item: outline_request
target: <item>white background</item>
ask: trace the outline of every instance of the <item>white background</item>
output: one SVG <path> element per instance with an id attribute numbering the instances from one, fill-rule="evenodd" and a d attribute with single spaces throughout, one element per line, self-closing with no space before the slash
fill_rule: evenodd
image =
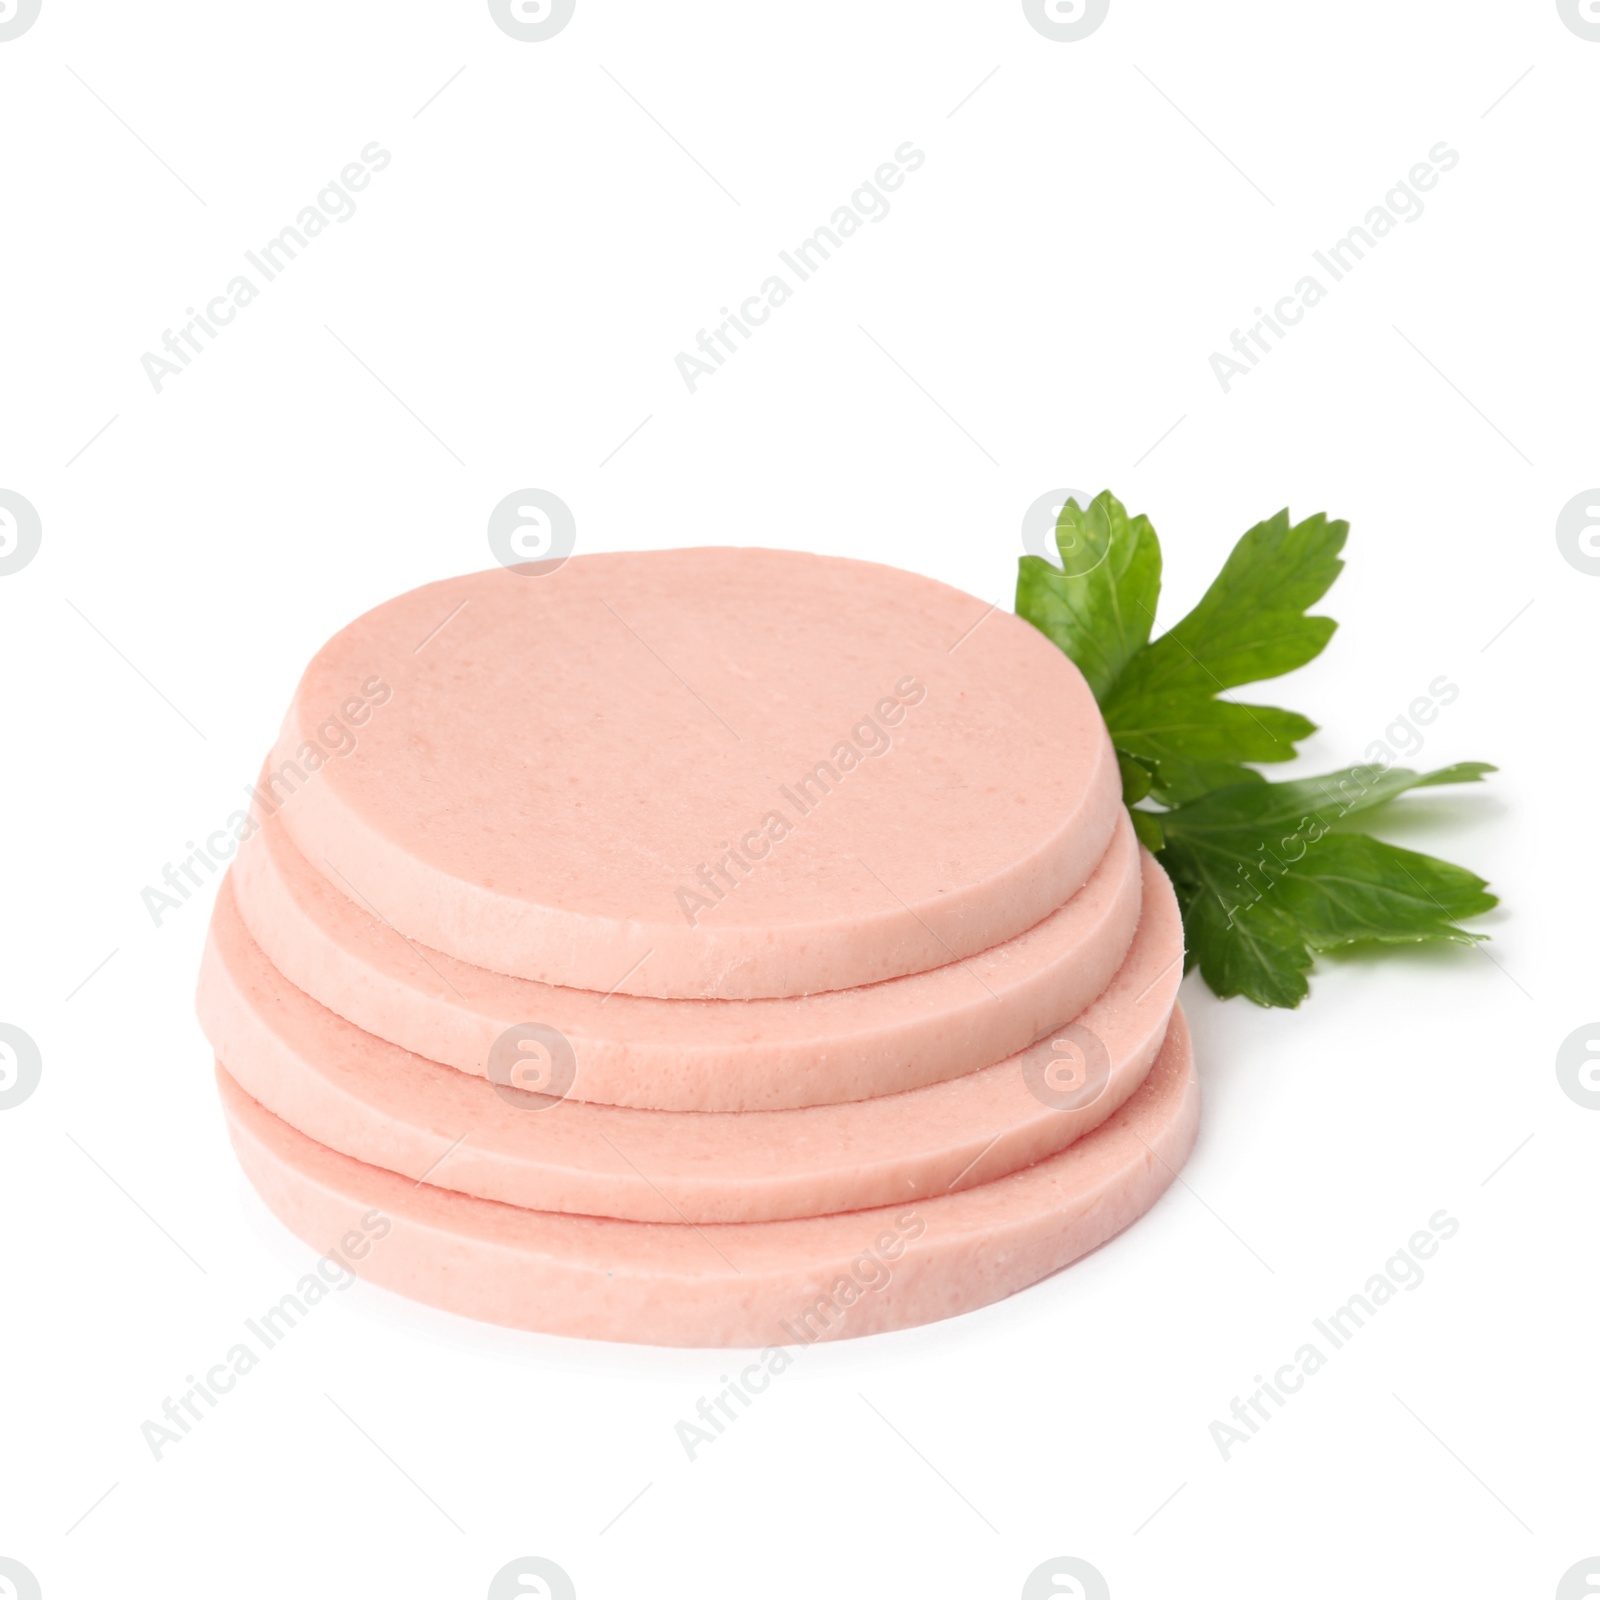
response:
<path id="1" fill-rule="evenodd" d="M 1556 1047 L 1595 1015 L 1592 650 L 1600 581 L 1562 560 L 1553 532 L 1560 507 L 1599 481 L 1594 187 L 1600 55 L 1544 1 L 1451 4 L 1120 1 L 1089 39 L 1049 42 L 1016 5 L 654 5 L 586 1 L 554 40 L 516 43 L 477 5 L 44 5 L 36 25 L 0 49 L 0 482 L 39 509 L 42 551 L 0 586 L 6 861 L 0 932 L 0 1016 L 39 1042 L 42 1085 L 0 1121 L 1 1552 L 33 1571 L 47 1600 L 92 1593 L 478 1596 L 514 1556 L 557 1560 L 585 1600 L 606 1596 L 1014 1595 L 1047 1557 L 1092 1561 L 1116 1596 L 1551 1595 L 1571 1564 L 1597 1553 L 1594 1204 L 1599 1117 L 1560 1092 Z M 693 1464 L 673 1435 L 730 1358 L 495 1333 L 359 1286 L 328 1301 L 159 1464 L 139 1430 L 312 1260 L 248 1194 L 228 1147 L 191 998 L 209 896 L 152 925 L 139 892 L 237 807 L 309 654 L 351 616 L 415 584 L 488 564 L 488 510 L 519 486 L 547 488 L 574 508 L 580 550 L 745 542 L 875 557 L 1009 603 L 1023 510 L 1054 486 L 1112 487 L 1164 536 L 1166 624 L 1190 605 L 1245 527 L 1283 505 L 1350 518 L 1349 566 L 1324 607 L 1343 624 L 1322 661 L 1260 695 L 1319 720 L 1300 772 L 1351 763 L 1441 673 L 1461 688 L 1413 764 L 1496 761 L 1488 787 L 1401 801 L 1386 834 L 1475 867 L 1503 897 L 1487 947 L 1322 962 L 1304 1008 L 1271 1013 L 1185 985 L 1207 1102 L 1185 1181 L 1113 1246 L 1011 1301 L 939 1326 L 812 1350 Z M 927 163 L 735 358 L 691 396 L 673 359 L 908 139 Z M 1226 1464 L 1207 1430 L 1441 1207 L 1461 1223 L 1427 1270 Z M 1461 163 L 1269 358 L 1225 396 L 1207 360 L 1444 139 Z M 393 163 L 159 396 L 139 360 L 374 139 Z"/>

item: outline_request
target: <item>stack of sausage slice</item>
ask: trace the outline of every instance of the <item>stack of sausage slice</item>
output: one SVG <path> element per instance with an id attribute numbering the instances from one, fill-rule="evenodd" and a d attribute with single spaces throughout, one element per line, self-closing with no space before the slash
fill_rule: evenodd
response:
<path id="1" fill-rule="evenodd" d="M 310 663 L 258 783 L 247 836 L 217 898 L 198 1000 L 235 1149 L 253 1185 L 295 1234 L 380 1285 L 468 1316 L 548 1332 L 653 1344 L 775 1346 L 908 1326 L 978 1307 L 1032 1284 L 1116 1234 L 1155 1202 L 1190 1152 L 1199 1095 L 1181 1010 L 1182 927 L 1169 883 L 1132 835 L 1105 726 L 1077 669 L 1028 624 L 945 585 L 875 564 L 770 550 L 694 549 L 505 567 L 424 587 L 377 607 L 334 637 Z"/>

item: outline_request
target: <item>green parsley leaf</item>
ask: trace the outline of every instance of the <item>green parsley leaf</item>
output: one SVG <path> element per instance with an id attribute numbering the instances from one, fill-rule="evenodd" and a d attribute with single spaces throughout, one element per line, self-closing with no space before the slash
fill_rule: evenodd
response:
<path id="1" fill-rule="evenodd" d="M 1116 751 L 1123 788 L 1123 802 L 1130 807 L 1150 793 L 1153 780 L 1153 766 L 1121 751 Z"/>
<path id="2" fill-rule="evenodd" d="M 1291 526 L 1286 510 L 1246 532 L 1195 609 L 1130 660 L 1102 705 L 1116 747 L 1156 765 L 1155 796 L 1169 804 L 1191 799 L 1212 788 L 1253 778 L 1243 763 L 1292 760 L 1298 742 L 1316 730 L 1314 724 L 1296 712 L 1218 699 L 1220 691 L 1292 671 L 1319 655 L 1336 629 L 1333 620 L 1303 614 L 1325 593 L 1343 567 L 1339 557 L 1349 526 L 1318 515 Z"/>
<path id="3" fill-rule="evenodd" d="M 1273 783 L 1261 781 L 1246 785 L 1242 793 L 1227 789 L 1203 796 L 1169 814 L 1169 819 L 1191 836 L 1203 836 L 1214 830 L 1233 831 L 1240 827 L 1268 830 L 1319 820 L 1325 833 L 1345 816 L 1376 807 L 1411 789 L 1476 782 L 1497 769 L 1487 763 L 1463 762 L 1422 775 L 1406 767 L 1354 766 L 1310 779 Z"/>
<path id="4" fill-rule="evenodd" d="M 1161 824 L 1160 814 L 1146 809 L 1130 808 L 1129 812 L 1138 842 L 1153 854 L 1158 854 L 1164 846 L 1164 835 Z"/>
<path id="5" fill-rule="evenodd" d="M 1466 869 L 1356 833 L 1344 820 L 1415 788 L 1478 781 L 1494 768 L 1470 761 L 1424 775 L 1402 768 L 1354 767 L 1311 779 L 1269 784 L 1252 764 L 1289 760 L 1316 725 L 1296 712 L 1218 698 L 1224 690 L 1292 671 L 1318 656 L 1336 629 L 1332 620 L 1307 614 L 1340 573 L 1348 525 L 1319 514 L 1293 525 L 1283 511 L 1245 533 L 1199 604 L 1167 633 L 1150 640 L 1161 579 L 1160 543 L 1147 517 L 1133 516 L 1106 490 L 1084 508 L 1069 499 L 1055 529 L 1061 566 L 1030 555 L 1020 560 L 1016 613 L 1037 626 L 1078 665 L 1097 697 L 1117 752 L 1124 794 L 1139 839 L 1166 867 L 1182 905 L 1190 964 L 1220 996 L 1243 994 L 1263 1005 L 1298 1006 L 1316 953 L 1352 944 L 1477 939 L 1458 923 L 1497 904 L 1482 880 Z"/>
<path id="6" fill-rule="evenodd" d="M 1259 778 L 1243 762 L 1279 762 L 1294 758 L 1297 742 L 1315 731 L 1315 724 L 1299 714 L 1275 708 L 1196 696 L 1159 701 L 1151 697 L 1136 703 L 1108 704 L 1103 708 L 1114 744 L 1121 753 L 1139 758 L 1154 770 L 1153 794 L 1166 804 L 1180 803 L 1215 788 Z"/>
<path id="7" fill-rule="evenodd" d="M 1016 609 L 1073 659 L 1102 705 L 1129 663 L 1148 643 L 1160 587 L 1161 553 L 1154 530 L 1146 517 L 1130 517 L 1119 501 L 1105 490 L 1085 510 L 1069 498 L 1058 517 L 1056 536 L 1062 567 L 1031 554 L 1020 560 Z"/>
<path id="8" fill-rule="evenodd" d="M 1305 996 L 1314 953 L 1361 942 L 1475 941 L 1457 921 L 1487 911 L 1498 902 L 1479 877 L 1449 863 L 1339 828 L 1344 817 L 1385 803 L 1407 789 L 1479 780 L 1494 768 L 1481 763 L 1463 763 L 1426 775 L 1399 768 L 1355 767 L 1314 779 L 1278 784 L 1259 782 L 1231 786 L 1159 815 L 1163 843 L 1157 857 L 1171 878 L 1183 909 L 1190 966 L 1198 964 L 1209 986 L 1222 998 L 1240 993 L 1264 1006 L 1296 1006 Z"/>
<path id="9" fill-rule="evenodd" d="M 1154 798 L 1173 805 L 1230 782 L 1249 781 L 1256 776 L 1244 763 L 1288 761 L 1316 725 L 1295 712 L 1217 699 L 1222 690 L 1289 672 L 1317 656 L 1337 626 L 1329 619 L 1304 615 L 1338 576 L 1348 526 L 1319 514 L 1292 526 L 1285 511 L 1247 531 L 1198 605 L 1164 636 L 1149 642 L 1162 575 L 1159 541 L 1147 517 L 1132 517 L 1107 490 L 1085 510 L 1070 499 L 1062 509 L 1056 531 L 1062 567 L 1029 555 L 1019 565 L 1016 613 L 1043 630 L 1080 667 L 1101 705 L 1116 748 L 1151 770 Z"/>
<path id="10" fill-rule="evenodd" d="M 1304 615 L 1307 608 L 1323 597 L 1344 566 L 1338 555 L 1348 535 L 1348 524 L 1318 514 L 1291 526 L 1287 510 L 1250 529 L 1237 543 L 1221 571 L 1194 609 L 1145 651 L 1118 684 L 1116 698 L 1206 694 L 1283 674 L 1309 662 L 1324 648 L 1337 627 L 1331 619 Z"/>

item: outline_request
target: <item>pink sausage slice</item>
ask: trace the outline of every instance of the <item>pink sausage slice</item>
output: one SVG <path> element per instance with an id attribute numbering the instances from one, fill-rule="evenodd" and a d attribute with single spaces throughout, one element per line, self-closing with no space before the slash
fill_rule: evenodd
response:
<path id="1" fill-rule="evenodd" d="M 1113 1237 L 1153 1205 L 1189 1155 L 1198 1129 L 1199 1096 L 1186 1024 L 1175 1008 L 1165 1044 L 1139 1091 L 1101 1127 L 1053 1157 L 995 1181 L 940 1198 L 820 1218 L 701 1227 L 542 1213 L 461 1195 L 363 1164 L 306 1138 L 251 1099 L 219 1066 L 218 1084 L 238 1158 L 267 1205 L 295 1235 L 382 1287 L 471 1318 L 548 1333 L 655 1345 L 775 1347 L 878 1332 L 938 1320 L 997 1301 L 1043 1278 Z"/>
<path id="2" fill-rule="evenodd" d="M 1159 866 L 1145 855 L 1145 913 L 1129 955 L 1106 992 L 1075 1021 L 1009 1060 L 925 1088 L 865 1101 L 771 1112 L 717 1113 L 642 1111 L 530 1095 L 468 1076 L 405 1052 L 337 1017 L 285 981 L 250 938 L 223 883 L 202 968 L 198 1005 L 205 1033 L 228 1072 L 252 1098 L 312 1139 L 368 1164 L 449 1189 L 536 1210 L 664 1222 L 734 1222 L 810 1216 L 888 1205 L 977 1185 L 1056 1153 L 1115 1113 L 1143 1080 L 1164 1036 L 1182 973 L 1182 927 L 1175 898 Z"/>
<path id="3" fill-rule="evenodd" d="M 496 973 L 412 944 L 310 867 L 274 816 L 242 847 L 231 875 L 241 916 L 256 941 L 289 981 L 358 1027 L 427 1058 L 483 1077 L 494 1042 L 517 1023 L 540 1021 L 570 1039 L 582 1067 L 574 1094 L 606 1104 L 678 1111 L 771 1110 L 892 1094 L 974 1070 L 1010 1056 L 1081 1010 L 1108 985 L 1127 952 L 1140 914 L 1140 852 L 1125 814 L 1092 877 L 1067 904 L 1015 939 L 961 962 L 866 987 L 787 999 L 743 1001 L 671 1001 L 561 988 Z M 373 906 L 388 914 L 381 890 Z"/>
<path id="4" fill-rule="evenodd" d="M 1104 855 L 1121 809 L 1118 769 L 1101 716 L 1080 673 L 1038 630 L 970 595 L 908 572 L 853 560 L 751 548 L 581 555 L 538 577 L 502 568 L 435 583 L 382 604 L 334 636 L 308 665 L 271 758 L 264 793 L 306 858 L 342 892 L 371 900 L 402 934 L 477 966 L 565 987 L 668 998 L 784 997 L 861 986 L 950 963 L 1014 938 L 1068 901 Z"/>

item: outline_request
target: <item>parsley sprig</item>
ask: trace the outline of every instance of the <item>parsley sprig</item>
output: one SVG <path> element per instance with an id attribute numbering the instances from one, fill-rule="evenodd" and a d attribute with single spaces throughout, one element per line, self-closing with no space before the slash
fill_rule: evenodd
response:
<path id="1" fill-rule="evenodd" d="M 1270 784 L 1255 765 L 1291 760 L 1316 725 L 1296 712 L 1220 698 L 1223 691 L 1285 674 L 1317 657 L 1336 630 L 1333 620 L 1308 614 L 1340 573 L 1348 524 L 1317 515 L 1293 525 L 1285 511 L 1247 531 L 1196 607 L 1164 634 L 1150 638 L 1161 581 L 1161 551 L 1154 528 L 1105 491 L 1086 508 L 1069 499 L 1055 528 L 1061 566 L 1031 554 L 1020 561 L 1016 609 L 1072 658 L 1090 683 L 1110 730 L 1135 827 L 1172 878 L 1183 912 L 1188 956 L 1218 996 L 1244 995 L 1263 1006 L 1295 1007 L 1308 993 L 1307 974 L 1317 953 L 1360 943 L 1471 942 L 1480 938 L 1458 924 L 1498 903 L 1481 878 L 1458 866 L 1375 839 L 1347 822 L 1411 789 L 1476 781 L 1495 768 L 1471 761 L 1424 774 L 1397 767 L 1357 766 L 1315 778 Z"/>

